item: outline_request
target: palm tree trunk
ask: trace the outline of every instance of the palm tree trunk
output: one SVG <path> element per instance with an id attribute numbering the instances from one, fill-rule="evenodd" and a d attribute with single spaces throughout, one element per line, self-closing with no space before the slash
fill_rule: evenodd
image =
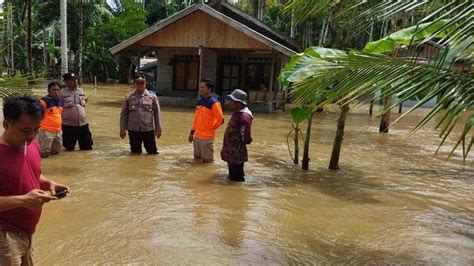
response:
<path id="1" fill-rule="evenodd" d="M 43 40 L 43 76 L 46 76 L 48 72 L 48 59 L 47 46 L 46 35 L 47 33 L 45 28 L 44 27 L 42 34 Z"/>
<path id="2" fill-rule="evenodd" d="M 27 57 L 28 55 L 27 62 L 27 69 L 29 77 L 33 76 L 33 69 L 32 48 L 32 0 L 28 0 L 27 3 Z"/>
<path id="3" fill-rule="evenodd" d="M 61 74 L 68 72 L 68 66 L 67 45 L 67 0 L 60 0 L 61 26 Z"/>
<path id="4" fill-rule="evenodd" d="M 255 18 L 258 18 L 259 12 L 259 4 L 260 0 L 251 0 L 252 14 Z"/>
<path id="5" fill-rule="evenodd" d="M 324 46 L 325 45 L 329 30 L 329 25 L 331 22 L 331 17 L 330 17 L 326 20 L 325 29 L 323 35 L 322 42 L 322 46 Z"/>
<path id="6" fill-rule="evenodd" d="M 379 131 L 381 133 L 387 133 L 389 132 L 390 120 L 390 110 L 387 110 L 382 117 L 380 124 Z M 391 97 L 390 95 L 386 95 L 384 99 L 384 110 L 385 110 L 390 106 L 391 102 Z"/>
<path id="7" fill-rule="evenodd" d="M 373 41 L 374 24 L 372 21 L 369 34 L 369 42 Z"/>
<path id="8" fill-rule="evenodd" d="M 10 1 L 8 2 L 9 14 L 9 20 L 10 20 L 9 24 L 10 28 L 9 27 L 10 39 L 10 45 L 11 59 L 10 57 L 11 63 L 11 74 L 14 75 L 15 75 L 15 71 L 14 54 L 14 47 L 13 28 L 13 13 L 12 2 Z"/>
<path id="9" fill-rule="evenodd" d="M 80 0 L 80 8 L 79 13 L 80 11 L 79 18 L 79 25 L 78 48 L 78 66 L 79 84 L 82 84 L 83 73 L 82 72 L 82 63 L 83 55 L 82 57 L 83 51 L 83 34 L 84 14 L 84 1 Z"/>
<path id="10" fill-rule="evenodd" d="M 324 19 L 322 24 L 320 33 L 318 46 L 322 47 L 324 44 L 324 36 L 326 21 L 328 20 Z"/>
<path id="11" fill-rule="evenodd" d="M 371 100 L 370 102 L 369 111 L 369 115 L 372 116 L 373 112 L 374 100 Z"/>
<path id="12" fill-rule="evenodd" d="M 55 37 L 56 39 L 56 32 L 55 34 L 56 26 L 56 22 L 53 22 L 52 27 L 51 35 L 52 39 L 52 47 L 55 48 L 56 46 Z"/>
<path id="13" fill-rule="evenodd" d="M 294 7 L 292 7 L 291 21 L 290 32 L 290 37 L 294 38 L 295 36 L 295 31 L 294 16 Z"/>
<path id="14" fill-rule="evenodd" d="M 308 48 L 309 47 L 313 45 L 312 40 L 313 40 L 312 29 L 312 23 L 310 20 L 306 26 L 307 43 Z"/>
<path id="15" fill-rule="evenodd" d="M 329 167 L 329 169 L 333 170 L 337 170 L 339 169 L 339 165 L 340 152 L 342 144 L 344 134 L 345 122 L 346 117 L 349 110 L 349 106 L 347 105 L 343 105 L 345 106 L 341 106 L 341 112 L 338 121 L 337 129 L 331 156 Z"/>
<path id="16" fill-rule="evenodd" d="M 313 110 L 308 117 L 308 122 L 306 134 L 305 138 L 303 155 L 302 162 L 302 170 L 308 170 L 309 168 L 309 160 L 310 162 L 309 153 L 309 148 L 311 133 L 312 121 L 315 113 Z"/>

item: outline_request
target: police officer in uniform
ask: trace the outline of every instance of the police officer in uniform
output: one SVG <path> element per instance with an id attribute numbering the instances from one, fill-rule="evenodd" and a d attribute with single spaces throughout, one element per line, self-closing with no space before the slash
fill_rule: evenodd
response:
<path id="1" fill-rule="evenodd" d="M 157 96 L 146 89 L 146 81 L 144 75 L 138 74 L 135 78 L 135 90 L 127 95 L 123 103 L 120 116 L 120 137 L 124 139 L 128 130 L 130 147 L 132 153 L 142 153 L 142 141 L 148 154 L 158 154 L 155 138 L 159 139 L 162 131 L 160 108 Z"/>
<path id="2" fill-rule="evenodd" d="M 71 72 L 63 74 L 63 78 L 66 85 L 61 91 L 59 99 L 64 103 L 62 114 L 63 145 L 66 150 L 73 151 L 77 142 L 79 142 L 79 146 L 80 150 L 92 150 L 93 141 L 92 139 L 92 135 L 89 129 L 89 125 L 86 121 L 85 107 L 86 105 L 86 99 L 84 90 L 78 86 L 77 81 L 78 76 Z"/>

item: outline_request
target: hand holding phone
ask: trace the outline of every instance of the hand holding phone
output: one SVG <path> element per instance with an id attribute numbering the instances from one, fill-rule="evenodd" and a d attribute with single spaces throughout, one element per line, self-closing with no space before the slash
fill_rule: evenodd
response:
<path id="1" fill-rule="evenodd" d="M 64 198 L 69 191 L 66 188 L 65 190 L 59 191 L 58 191 L 54 194 L 52 194 L 52 196 L 57 197 L 59 199 Z"/>

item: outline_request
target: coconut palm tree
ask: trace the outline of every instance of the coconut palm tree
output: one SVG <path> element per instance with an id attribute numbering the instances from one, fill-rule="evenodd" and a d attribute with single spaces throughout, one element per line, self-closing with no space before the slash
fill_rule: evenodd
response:
<path id="1" fill-rule="evenodd" d="M 440 131 L 441 147 L 454 128 L 463 124 L 464 128 L 448 157 L 452 155 L 458 147 L 462 146 L 462 157 L 466 159 L 474 142 L 473 130 L 474 115 L 471 111 L 474 106 L 474 78 L 472 70 L 459 71 L 452 67 L 460 61 L 471 67 L 474 53 L 472 30 L 474 18 L 474 4 L 470 1 L 385 1 L 370 5 L 370 1 L 365 1 L 348 9 L 342 10 L 339 16 L 365 4 L 366 11 L 348 21 L 355 32 L 367 27 L 376 21 L 385 20 L 396 14 L 407 12 L 416 12 L 421 18 L 412 26 L 391 34 L 379 41 L 368 43 L 362 51 L 352 51 L 329 58 L 318 58 L 309 54 L 299 55 L 299 61 L 291 72 L 283 73 L 289 81 L 296 82 L 294 94 L 298 103 L 312 104 L 318 95 L 330 87 L 331 89 L 324 103 L 336 102 L 342 106 L 353 103 L 360 103 L 360 99 L 368 99 L 381 88 L 385 88 L 386 95 L 391 96 L 395 99 L 394 103 L 380 111 L 379 117 L 401 103 L 421 93 L 426 94 L 415 106 L 404 113 L 397 121 L 433 98 L 439 98 L 434 108 L 414 127 L 415 132 L 436 116 L 441 116 L 441 120 L 436 126 Z M 428 63 L 420 61 L 418 56 L 407 58 L 395 58 L 384 54 L 416 43 L 420 46 L 429 41 L 434 41 L 442 48 L 435 59 Z M 329 6 L 320 6 L 316 0 L 304 0 L 309 5 L 304 7 L 306 11 L 295 11 L 296 21 L 300 21 L 305 16 L 313 16 L 318 12 L 323 12 L 336 1 L 327 0 Z"/>
<path id="2" fill-rule="evenodd" d="M 32 39 L 33 35 L 32 30 L 32 0 L 28 0 L 27 3 L 27 57 L 28 73 L 29 75 L 33 75 L 33 64 L 32 45 Z"/>
<path id="3" fill-rule="evenodd" d="M 67 37 L 67 1 L 65 0 L 60 0 L 60 6 L 61 28 L 61 74 L 67 73 L 68 69 L 68 65 L 67 46 L 67 42 L 68 44 Z"/>

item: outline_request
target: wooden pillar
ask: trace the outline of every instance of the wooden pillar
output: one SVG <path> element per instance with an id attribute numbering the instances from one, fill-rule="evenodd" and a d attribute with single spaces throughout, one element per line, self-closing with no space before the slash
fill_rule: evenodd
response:
<path id="1" fill-rule="evenodd" d="M 199 46 L 198 50 L 199 60 L 199 77 L 198 86 L 199 86 L 200 82 L 203 78 L 202 76 L 203 70 L 202 72 L 203 66 L 203 58 L 204 50 L 202 46 Z M 200 95 L 199 88 L 199 87 L 198 88 L 197 93 L 197 97 L 198 99 Z"/>
<path id="2" fill-rule="evenodd" d="M 279 61 L 279 69 L 277 69 L 278 73 L 280 73 L 282 68 L 284 67 L 283 62 L 283 58 L 281 54 L 277 56 L 277 60 Z M 279 83 L 278 84 L 278 89 L 279 91 L 283 91 L 284 89 L 283 85 Z"/>
<path id="3" fill-rule="evenodd" d="M 154 84 L 153 84 L 156 90 L 158 90 L 158 49 L 157 49 L 153 52 L 155 53 L 155 57 L 157 61 L 156 62 L 156 66 L 154 70 Z"/>
<path id="4" fill-rule="evenodd" d="M 241 77 L 242 77 L 241 81 L 241 85 L 240 89 L 247 92 L 247 93 L 249 97 L 249 92 L 246 91 L 246 87 L 247 77 L 247 67 L 248 55 L 249 54 L 245 53 L 242 55 L 242 59 L 240 63 L 241 65 Z"/>
<path id="5" fill-rule="evenodd" d="M 271 65 L 271 70 L 269 84 L 269 91 L 273 91 L 274 89 L 274 82 L 275 66 L 275 55 L 272 51 L 271 58 L 272 56 Z"/>

